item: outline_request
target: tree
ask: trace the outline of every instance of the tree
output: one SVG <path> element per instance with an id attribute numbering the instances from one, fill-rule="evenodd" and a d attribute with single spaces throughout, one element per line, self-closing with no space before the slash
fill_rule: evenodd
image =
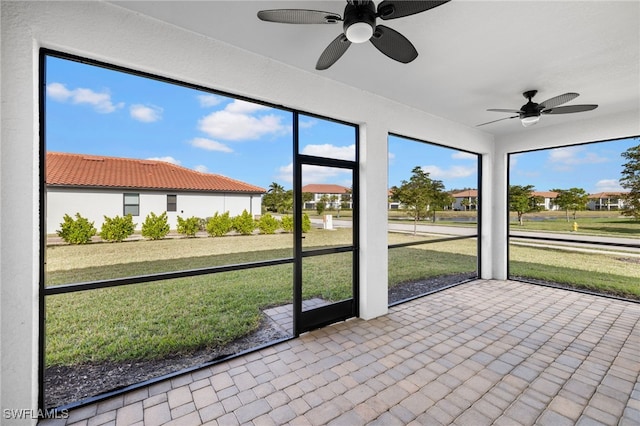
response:
<path id="1" fill-rule="evenodd" d="M 450 193 L 444 191 L 444 185 L 439 181 L 434 181 L 434 186 L 436 190 L 431 204 L 430 209 L 432 213 L 432 220 L 435 224 L 436 218 L 436 212 L 439 210 L 445 210 L 446 208 L 451 206 L 454 200 Z"/>
<path id="2" fill-rule="evenodd" d="M 518 221 L 521 226 L 523 225 L 523 215 L 527 213 L 539 211 L 541 210 L 540 203 L 542 197 L 533 196 L 534 185 L 520 186 L 522 185 L 512 185 L 509 189 L 509 210 L 517 212 L 518 217 Z"/>
<path id="3" fill-rule="evenodd" d="M 336 202 L 337 202 L 339 198 L 338 195 L 334 194 L 333 194 L 329 196 L 329 210 L 334 210 L 336 206 Z"/>
<path id="4" fill-rule="evenodd" d="M 569 210 L 573 210 L 573 220 L 576 220 L 576 212 L 579 211 L 585 210 L 588 200 L 588 195 L 584 189 L 580 188 L 571 188 L 566 190 L 562 189 L 552 189 L 551 191 L 557 193 L 554 203 L 566 212 L 566 221 L 569 222 Z"/>
<path id="5" fill-rule="evenodd" d="M 346 192 L 341 195 L 341 200 L 340 198 L 341 204 L 341 208 L 347 208 L 347 209 L 351 207 L 352 195 L 352 188 L 350 188 L 346 190 Z"/>
<path id="6" fill-rule="evenodd" d="M 326 208 L 329 201 L 329 197 L 327 194 L 323 194 L 320 198 L 320 199 L 316 204 L 316 210 L 318 215 L 322 215 Z"/>
<path id="7" fill-rule="evenodd" d="M 622 187 L 630 191 L 622 197 L 625 203 L 622 213 L 627 216 L 631 216 L 640 221 L 640 144 L 630 148 L 621 154 L 627 161 L 623 166 L 622 176 L 619 181 Z"/>
<path id="8" fill-rule="evenodd" d="M 272 182 L 269 187 L 268 191 L 263 197 L 263 204 L 266 210 L 269 211 L 277 212 L 284 209 L 285 195 L 286 194 L 283 186 L 275 182 Z"/>
<path id="9" fill-rule="evenodd" d="M 417 231 L 417 223 L 421 217 L 426 217 L 431 204 L 437 201 L 439 192 L 444 191 L 444 186 L 441 181 L 433 180 L 429 177 L 429 173 L 424 171 L 419 165 L 412 169 L 412 175 L 408 181 L 402 180 L 400 187 L 395 186 L 391 188 L 392 196 L 392 200 L 402 203 L 406 208 L 408 213 L 414 220 L 414 236 Z"/>

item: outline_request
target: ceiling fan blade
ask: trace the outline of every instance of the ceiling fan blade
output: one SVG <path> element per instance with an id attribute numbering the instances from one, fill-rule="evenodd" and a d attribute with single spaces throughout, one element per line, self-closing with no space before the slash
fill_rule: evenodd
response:
<path id="1" fill-rule="evenodd" d="M 586 104 L 584 105 L 575 105 L 565 106 L 554 108 L 545 109 L 540 113 L 547 114 L 562 114 L 582 112 L 589 111 L 597 108 L 599 105 L 591 104 Z"/>
<path id="2" fill-rule="evenodd" d="M 377 9 L 377 14 L 381 19 L 386 20 L 399 18 L 423 12 L 446 3 L 451 0 L 437 1 L 412 1 L 396 0 L 398 1 L 383 0 L 379 5 Z"/>
<path id="3" fill-rule="evenodd" d="M 538 109 L 541 110 L 549 108 L 553 108 L 570 101 L 574 99 L 580 95 L 577 93 L 573 93 L 569 92 L 546 100 L 538 105 Z"/>
<path id="4" fill-rule="evenodd" d="M 272 10 L 265 10 L 259 11 L 257 15 L 260 20 L 271 22 L 295 24 L 333 24 L 343 20 L 340 15 L 330 12 L 300 9 L 274 9 Z"/>
<path id="5" fill-rule="evenodd" d="M 478 127 L 493 123 L 509 119 L 511 119 L 519 117 L 519 115 L 514 116 L 508 117 L 507 117 L 491 121 L 480 124 L 475 126 L 476 127 Z"/>
<path id="6" fill-rule="evenodd" d="M 333 40 L 327 47 L 323 52 L 317 62 L 316 67 L 317 70 L 323 70 L 327 69 L 335 63 L 346 51 L 350 47 L 351 43 L 344 34 L 341 34 Z"/>
<path id="7" fill-rule="evenodd" d="M 508 109 L 487 109 L 487 111 L 496 112 L 501 112 L 514 113 L 518 113 L 522 112 L 520 110 Z"/>
<path id="8" fill-rule="evenodd" d="M 381 52 L 390 58 L 403 63 L 408 63 L 412 61 L 418 56 L 418 52 L 410 41 L 400 33 L 388 27 L 382 25 L 378 25 L 375 30 L 373 35 L 370 40 L 373 45 Z"/>

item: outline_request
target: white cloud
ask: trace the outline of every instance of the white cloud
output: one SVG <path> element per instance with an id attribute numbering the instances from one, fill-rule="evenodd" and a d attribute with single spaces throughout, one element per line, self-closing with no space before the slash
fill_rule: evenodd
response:
<path id="1" fill-rule="evenodd" d="M 215 106 L 219 104 L 223 101 L 223 98 L 219 96 L 211 94 L 207 94 L 205 95 L 198 95 L 197 97 L 201 107 L 210 107 Z"/>
<path id="2" fill-rule="evenodd" d="M 437 179 L 451 179 L 462 178 L 470 176 L 476 173 L 476 167 L 472 166 L 471 167 L 459 166 L 452 166 L 446 169 L 444 169 L 434 165 L 428 165 L 421 168 L 430 174 L 430 178 Z"/>
<path id="3" fill-rule="evenodd" d="M 581 146 L 574 147 L 556 148 L 551 150 L 548 157 L 548 161 L 554 164 L 561 170 L 570 170 L 572 166 L 586 164 L 595 164 L 609 161 L 606 157 L 602 157 L 593 152 L 585 151 L 585 147 Z"/>
<path id="4" fill-rule="evenodd" d="M 208 173 L 208 167 L 204 165 L 198 165 L 194 167 L 194 171 L 195 170 L 202 173 Z"/>
<path id="5" fill-rule="evenodd" d="M 310 165 L 303 164 L 302 171 L 303 185 L 326 183 L 341 184 L 345 186 L 350 186 L 352 182 L 347 179 L 350 177 L 350 170 L 341 169 Z M 278 175 L 275 177 L 277 181 L 282 181 L 291 184 L 293 176 L 293 163 L 289 163 L 288 165 L 280 167 L 278 171 Z"/>
<path id="6" fill-rule="evenodd" d="M 234 151 L 229 147 L 219 142 L 205 138 L 195 138 L 190 141 L 190 144 L 194 147 L 204 149 L 210 151 L 214 151 L 225 152 L 229 153 Z"/>
<path id="7" fill-rule="evenodd" d="M 246 140 L 257 139 L 265 135 L 283 133 L 288 129 L 281 122 L 281 118 L 274 115 L 268 115 L 259 117 L 255 117 L 245 114 L 239 114 L 223 110 L 212 113 L 199 121 L 199 128 L 211 137 L 229 140 Z"/>
<path id="8" fill-rule="evenodd" d="M 319 145 L 308 145 L 303 148 L 302 154 L 321 157 L 355 161 L 355 143 L 347 146 L 337 146 L 329 144 L 321 144 Z"/>
<path id="9" fill-rule="evenodd" d="M 609 191 L 614 192 L 620 192 L 625 190 L 620 186 L 619 180 L 614 179 L 602 179 L 597 182 L 595 186 L 596 188 L 596 192 L 605 192 Z"/>
<path id="10" fill-rule="evenodd" d="M 478 156 L 475 154 L 459 151 L 451 155 L 452 160 L 453 159 L 468 160 L 477 160 Z"/>
<path id="11" fill-rule="evenodd" d="M 181 163 L 180 161 L 170 156 L 167 156 L 163 157 L 151 157 L 146 159 L 148 160 L 161 161 L 177 165 L 180 165 Z"/>
<path id="12" fill-rule="evenodd" d="M 282 118 L 274 114 L 256 115 L 251 115 L 260 112 L 267 112 L 272 110 L 271 108 L 261 105 L 240 100 L 235 100 L 230 103 L 222 110 L 216 111 L 202 118 L 198 124 L 199 129 L 213 138 L 227 140 L 254 140 L 270 134 L 283 134 L 290 131 L 289 127 L 282 124 Z"/>
<path id="13" fill-rule="evenodd" d="M 115 111 L 120 108 L 124 107 L 124 102 L 113 104 L 110 93 L 106 91 L 100 93 L 86 88 L 79 88 L 71 90 L 61 83 L 54 82 L 47 85 L 46 91 L 48 96 L 57 101 L 62 102 L 70 101 L 74 104 L 87 104 L 93 107 L 96 112 L 103 113 L 110 113 Z"/>
<path id="14" fill-rule="evenodd" d="M 161 119 L 163 110 L 162 108 L 153 105 L 147 106 L 140 104 L 130 105 L 130 114 L 133 119 L 143 122 L 148 123 L 157 121 Z"/>
<path id="15" fill-rule="evenodd" d="M 225 110 L 232 113 L 243 114 L 250 114 L 254 112 L 259 111 L 270 110 L 271 108 L 266 106 L 255 103 L 245 101 L 236 99 L 225 107 Z"/>

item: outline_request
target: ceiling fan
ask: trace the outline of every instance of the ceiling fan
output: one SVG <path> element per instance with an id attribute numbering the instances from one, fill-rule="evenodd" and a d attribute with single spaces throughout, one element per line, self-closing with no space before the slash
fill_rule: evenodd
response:
<path id="1" fill-rule="evenodd" d="M 352 43 L 363 43 L 369 40 L 378 50 L 390 58 L 403 63 L 408 63 L 412 61 L 418 56 L 418 52 L 410 41 L 398 32 L 384 25 L 376 25 L 376 19 L 389 20 L 403 17 L 423 12 L 446 3 L 451 0 L 437 1 L 426 1 L 384 0 L 376 7 L 373 1 L 367 0 L 348 0 L 344 12 L 344 18 L 336 13 L 312 10 L 298 9 L 276 9 L 259 11 L 257 15 L 260 20 L 271 22 L 295 24 L 335 24 L 343 20 L 343 32 L 331 42 L 321 55 L 316 64 L 316 69 L 321 70 L 329 69 L 346 51 Z"/>
<path id="2" fill-rule="evenodd" d="M 549 99 L 539 104 L 532 101 L 532 99 L 536 94 L 538 90 L 529 90 L 522 94 L 529 101 L 518 110 L 510 109 L 489 109 L 486 111 L 512 113 L 517 115 L 491 121 L 477 125 L 476 127 L 500 121 L 519 117 L 523 126 L 528 127 L 535 124 L 539 121 L 542 114 L 563 114 L 589 111 L 598 107 L 598 105 L 593 104 L 562 106 L 558 106 L 572 100 L 580 95 L 577 93 L 566 93 Z"/>

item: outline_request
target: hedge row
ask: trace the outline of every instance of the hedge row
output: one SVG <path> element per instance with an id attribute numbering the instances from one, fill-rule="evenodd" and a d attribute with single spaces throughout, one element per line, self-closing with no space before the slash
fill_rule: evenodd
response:
<path id="1" fill-rule="evenodd" d="M 257 229 L 263 234 L 274 234 L 279 228 L 284 232 L 293 232 L 293 217 L 286 216 L 279 220 L 268 213 L 261 216 L 259 220 L 255 220 L 245 209 L 242 214 L 231 218 L 228 211 L 223 214 L 215 213 L 213 217 L 205 219 L 194 217 L 187 218 L 177 217 L 177 232 L 188 237 L 194 237 L 198 231 L 205 231 L 212 237 L 224 236 L 233 230 L 242 235 L 250 235 Z M 76 213 L 74 219 L 66 213 L 57 233 L 67 244 L 87 244 L 97 233 L 94 223 Z M 104 221 L 99 234 L 103 240 L 113 242 L 121 242 L 133 234 L 137 224 L 133 222 L 133 216 L 129 214 L 123 217 L 117 216 L 110 218 L 104 215 Z M 170 231 L 166 211 L 159 216 L 152 212 L 147 216 L 142 224 L 141 233 L 143 237 L 152 240 L 164 239 Z M 310 229 L 312 224 L 306 212 L 303 216 L 302 232 L 306 234 Z"/>

